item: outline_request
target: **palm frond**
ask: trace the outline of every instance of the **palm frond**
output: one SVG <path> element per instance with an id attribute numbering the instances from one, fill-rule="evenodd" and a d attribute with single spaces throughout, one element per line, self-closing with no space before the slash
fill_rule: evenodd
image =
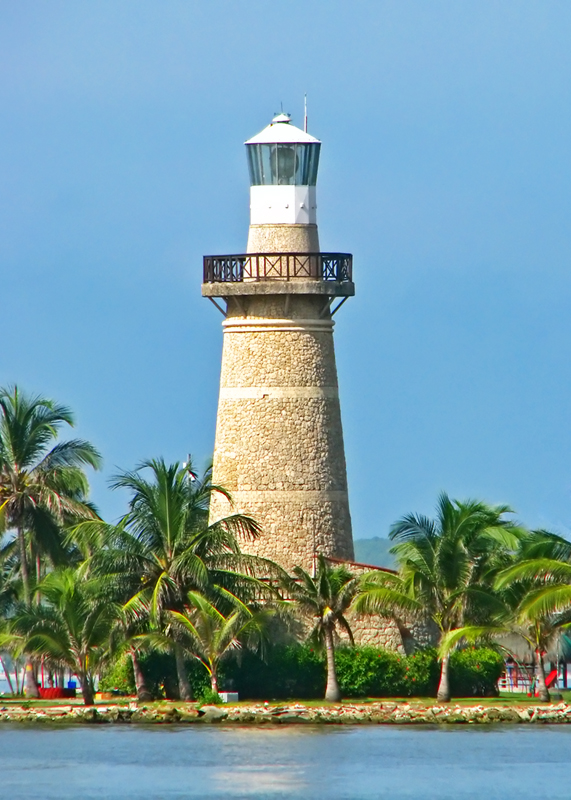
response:
<path id="1" fill-rule="evenodd" d="M 571 609 L 571 585 L 546 585 L 529 591 L 523 599 L 518 608 L 518 615 L 521 619 L 525 619 L 533 622 L 543 620 L 552 615 L 560 614 Z"/>
<path id="2" fill-rule="evenodd" d="M 505 635 L 512 630 L 509 626 L 488 625 L 486 626 L 472 626 L 468 625 L 449 631 L 442 636 L 438 650 L 440 658 L 442 658 L 453 650 L 463 641 L 470 644 L 476 644 L 485 641 L 490 641 Z"/>
<path id="3" fill-rule="evenodd" d="M 495 582 L 496 589 L 503 589 L 516 582 L 520 582 L 539 581 L 543 582 L 558 581 L 571 581 L 571 564 L 549 558 L 534 558 L 517 562 L 499 573 Z"/>

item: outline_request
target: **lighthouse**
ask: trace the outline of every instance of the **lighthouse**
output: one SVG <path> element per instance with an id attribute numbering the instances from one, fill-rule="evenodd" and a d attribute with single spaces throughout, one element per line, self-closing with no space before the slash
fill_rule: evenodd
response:
<path id="1" fill-rule="evenodd" d="M 268 558 L 289 569 L 299 565 L 311 572 L 318 554 L 352 561 L 354 557 L 344 449 L 333 336 L 335 313 L 354 292 L 351 254 L 321 252 L 319 244 L 316 189 L 321 142 L 293 124 L 288 115 L 280 114 L 264 129 L 245 143 L 250 180 L 250 224 L 245 254 L 204 256 L 202 293 L 223 313 L 223 350 L 213 466 L 213 482 L 223 486 L 232 496 L 232 504 L 219 494 L 213 497 L 210 513 L 211 521 L 236 511 L 252 515 L 263 529 L 258 540 L 242 542 L 243 551 Z"/>

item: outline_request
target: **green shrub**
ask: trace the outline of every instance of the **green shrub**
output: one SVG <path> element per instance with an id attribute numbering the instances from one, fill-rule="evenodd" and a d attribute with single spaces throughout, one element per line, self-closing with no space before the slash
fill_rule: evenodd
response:
<path id="1" fill-rule="evenodd" d="M 404 666 L 405 672 L 402 696 L 418 696 L 431 697 L 436 695 L 440 674 L 440 666 L 437 657 L 436 650 L 429 648 L 417 652 L 401 660 Z"/>
<path id="2" fill-rule="evenodd" d="M 213 691 L 212 688 L 207 688 L 198 699 L 199 703 L 203 705 L 215 705 L 222 704 L 223 701 L 218 692 Z"/>
<path id="3" fill-rule="evenodd" d="M 154 652 L 141 654 L 140 659 L 141 668 L 148 688 L 155 699 L 165 698 L 170 699 L 178 699 L 178 679 L 175 660 L 172 655 Z M 129 695 L 136 694 L 136 689 L 131 658 L 129 654 L 125 653 L 121 655 L 101 673 L 98 687 L 100 691 L 117 691 Z M 202 665 L 195 658 L 186 662 L 187 672 L 194 696 L 201 698 L 206 690 L 210 691 L 210 680 L 208 674 Z"/>
<path id="4" fill-rule="evenodd" d="M 407 657 L 379 648 L 372 647 L 352 648 L 340 648 L 336 653 L 336 665 L 341 692 L 346 697 L 358 697 L 428 696 L 435 694 L 438 681 L 438 666 L 435 650 L 422 651 Z"/>
<path id="5" fill-rule="evenodd" d="M 126 695 L 131 695 L 136 693 L 132 662 L 129 653 L 123 653 L 102 672 L 97 689 L 105 692 L 118 691 Z"/>
<path id="6" fill-rule="evenodd" d="M 325 669 L 323 656 L 308 646 L 277 646 L 270 649 L 265 661 L 256 654 L 246 651 L 242 652 L 236 657 L 223 661 L 218 676 L 218 683 L 222 690 L 238 691 L 241 698 L 248 699 L 278 700 L 296 698 L 308 699 L 322 697 L 325 691 Z M 141 658 L 141 666 L 152 696 L 173 699 L 178 696 L 178 683 L 174 656 L 150 652 Z M 186 662 L 187 672 L 194 696 L 204 701 L 211 691 L 210 678 L 204 667 L 195 658 Z"/>
<path id="7" fill-rule="evenodd" d="M 490 648 L 471 648 L 452 652 L 450 660 L 450 680 L 451 694 L 456 697 L 489 696 L 498 696 L 497 683 L 504 669 L 504 659 L 499 653 Z"/>
<path id="8" fill-rule="evenodd" d="M 440 666 L 435 649 L 427 649 L 406 657 L 387 651 L 371 647 L 339 649 L 336 654 L 339 681 L 342 694 L 347 697 L 436 696 L 440 674 Z M 503 671 L 504 663 L 501 655 L 489 648 L 473 648 L 452 653 L 450 663 L 450 682 L 452 696 L 460 697 L 487 696 L 497 695 L 497 682 Z"/>
<path id="9" fill-rule="evenodd" d="M 346 697 L 387 696 L 401 694 L 404 684 L 405 670 L 401 658 L 395 653 L 373 647 L 353 648 L 346 647 L 337 650 L 335 659 L 336 663 L 338 680 L 342 695 Z"/>
<path id="10" fill-rule="evenodd" d="M 239 659 L 230 660 L 224 663 L 224 677 L 219 681 L 220 685 L 239 692 L 240 697 L 244 699 L 254 699 L 277 700 L 297 698 L 308 699 L 323 697 L 325 690 L 325 664 L 323 656 L 310 647 L 305 646 L 276 646 L 270 649 L 264 661 L 255 653 L 243 652 Z"/>
<path id="11" fill-rule="evenodd" d="M 326 678 L 325 656 L 308 645 L 288 645 L 271 647 L 264 660 L 254 653 L 242 652 L 238 656 L 223 662 L 219 677 L 219 686 L 224 690 L 238 691 L 241 699 L 258 700 L 317 699 L 324 697 Z M 336 650 L 336 663 L 339 683 L 343 696 L 348 698 L 369 697 L 436 696 L 440 672 L 440 667 L 435 649 L 427 649 L 406 657 L 381 648 L 367 647 L 343 647 Z M 503 658 L 490 648 L 472 648 L 452 653 L 450 663 L 450 679 L 452 696 L 491 696 L 497 694 L 497 681 L 503 670 Z M 168 654 L 148 653 L 141 656 L 141 666 L 149 689 L 155 698 L 177 699 L 178 695 L 178 681 L 174 657 Z M 102 691 L 118 690 L 128 694 L 135 694 L 135 688 L 131 660 L 127 654 L 118 659 L 102 676 L 99 684 Z M 195 658 L 186 662 L 187 672 L 194 696 L 205 703 L 213 703 L 209 674 Z"/>
<path id="12" fill-rule="evenodd" d="M 178 686 L 178 678 L 174 656 L 168 653 L 149 652 L 141 656 L 141 667 L 149 690 L 155 698 L 177 699 L 179 695 Z M 185 660 L 186 670 L 194 697 L 202 697 L 205 691 L 210 689 L 210 678 L 204 667 L 195 659 Z"/>

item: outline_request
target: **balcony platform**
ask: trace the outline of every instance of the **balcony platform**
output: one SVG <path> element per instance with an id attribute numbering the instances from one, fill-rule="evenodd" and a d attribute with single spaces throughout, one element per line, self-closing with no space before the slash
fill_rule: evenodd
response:
<path id="1" fill-rule="evenodd" d="M 224 297 L 251 295 L 280 295 L 284 294 L 317 295 L 333 297 L 349 297 L 355 295 L 355 287 L 352 278 L 352 255 L 341 253 L 253 253 L 249 254 L 218 256 L 205 256 L 203 260 L 203 274 L 202 295 L 206 297 Z"/>

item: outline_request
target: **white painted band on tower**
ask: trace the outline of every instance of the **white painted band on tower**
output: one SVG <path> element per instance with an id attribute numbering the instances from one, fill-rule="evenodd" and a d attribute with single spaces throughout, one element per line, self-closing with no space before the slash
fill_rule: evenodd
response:
<path id="1" fill-rule="evenodd" d="M 252 225 L 269 224 L 316 224 L 316 186 L 310 186 L 268 185 L 264 186 L 252 185 L 250 189 L 250 219 Z"/>
<path id="2" fill-rule="evenodd" d="M 328 331 L 332 330 L 335 324 L 334 320 L 308 319 L 300 319 L 302 318 L 290 319 L 255 318 L 249 317 L 243 318 L 229 317 L 222 324 L 224 333 L 235 332 L 243 332 L 245 333 L 267 331 L 294 331 L 299 332 Z"/>
<path id="3" fill-rule="evenodd" d="M 221 387 L 219 395 L 220 400 L 228 401 L 248 399 L 293 399 L 297 400 L 316 399 L 338 399 L 338 390 L 337 386 L 327 387 L 301 386 L 248 386 L 244 387 Z"/>

